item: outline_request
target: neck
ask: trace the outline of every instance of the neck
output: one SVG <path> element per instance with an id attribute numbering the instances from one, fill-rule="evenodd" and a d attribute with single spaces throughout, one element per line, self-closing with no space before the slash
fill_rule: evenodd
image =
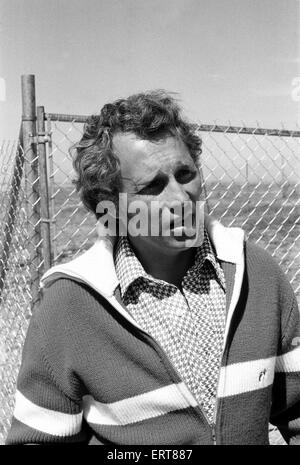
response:
<path id="1" fill-rule="evenodd" d="M 130 241 L 133 250 L 139 260 L 147 273 L 157 279 L 163 280 L 176 286 L 181 289 L 181 283 L 184 276 L 193 263 L 196 249 L 193 247 L 187 249 L 170 253 L 168 250 L 159 250 L 152 247 L 149 249 L 145 244 L 141 244 L 135 240 L 133 245 L 133 241 Z"/>

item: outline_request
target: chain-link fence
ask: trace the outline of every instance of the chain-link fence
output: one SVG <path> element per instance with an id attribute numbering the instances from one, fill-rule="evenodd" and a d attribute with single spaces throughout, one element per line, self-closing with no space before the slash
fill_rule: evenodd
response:
<path id="1" fill-rule="evenodd" d="M 208 202 L 211 213 L 228 226 L 239 226 L 245 230 L 249 239 L 255 242 L 271 253 L 287 274 L 296 293 L 300 298 L 299 269 L 299 201 L 300 143 L 299 132 L 277 131 L 268 131 L 257 128 L 236 128 L 236 132 L 230 127 L 221 127 L 222 132 L 218 132 L 212 127 L 209 132 L 202 133 L 204 145 L 202 162 Z"/>
<path id="2" fill-rule="evenodd" d="M 296 293 L 300 296 L 299 269 L 299 172 L 300 132 L 280 130 L 264 130 L 258 126 L 254 128 L 225 126 L 199 125 L 198 129 L 203 142 L 203 152 L 201 158 L 201 165 L 205 195 L 210 213 L 222 221 L 225 225 L 242 227 L 246 232 L 249 239 L 257 243 L 270 252 L 287 273 Z M 73 174 L 69 147 L 81 137 L 83 125 L 75 120 L 66 122 L 66 115 L 59 121 L 60 116 L 48 114 L 48 132 L 51 136 L 49 159 L 50 169 L 49 173 L 51 197 L 52 239 L 54 251 L 54 261 L 59 262 L 69 255 L 78 254 L 92 243 L 95 223 L 93 216 L 84 210 L 72 184 Z"/>
<path id="3" fill-rule="evenodd" d="M 1 203 L 0 256 L 0 384 L 0 443 L 2 442 L 10 423 L 10 417 L 13 407 L 17 373 L 20 361 L 20 357 L 25 335 L 31 314 L 33 302 L 36 297 L 34 286 L 36 278 L 35 258 L 36 252 L 33 246 L 32 227 L 32 214 L 33 208 L 31 196 L 26 188 L 25 167 L 28 172 L 30 164 L 19 141 L 2 143 L 0 149 L 0 175 L 1 179 L 0 188 Z"/>
<path id="4" fill-rule="evenodd" d="M 49 266 L 68 260 L 88 248 L 95 240 L 95 217 L 82 206 L 72 183 L 73 173 L 69 147 L 81 138 L 85 116 L 45 114 L 42 106 L 37 108 L 37 117 L 23 108 L 23 133 L 20 137 L 20 141 L 3 143 L 0 147 L 0 185 L 1 205 L 0 254 L 0 381 L 0 443 L 4 442 L 10 422 L 22 347 L 30 316 L 40 297 L 38 286 L 41 275 Z M 259 244 L 273 255 L 287 274 L 296 293 L 300 298 L 299 267 L 299 166 L 300 131 L 276 130 L 266 130 L 259 127 L 248 128 L 244 125 L 240 127 L 198 125 L 203 142 L 201 165 L 204 192 L 210 213 L 227 225 L 240 226 L 246 231 L 248 238 Z M 35 100 L 31 105 L 35 114 Z"/>

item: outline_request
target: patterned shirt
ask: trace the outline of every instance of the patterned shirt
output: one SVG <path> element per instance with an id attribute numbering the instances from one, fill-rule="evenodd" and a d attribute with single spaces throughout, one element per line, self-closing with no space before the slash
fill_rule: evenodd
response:
<path id="1" fill-rule="evenodd" d="M 176 370 L 192 392 L 205 414 L 210 424 L 214 424 L 214 418 L 217 384 L 220 365 L 226 315 L 226 297 L 224 273 L 214 254 L 208 235 L 205 231 L 203 244 L 196 249 L 194 264 L 187 272 L 182 281 L 182 292 L 174 285 L 153 277 L 146 272 L 134 253 L 127 237 L 120 237 L 115 250 L 115 261 L 116 271 L 120 284 L 121 296 L 124 304 L 135 319 L 162 347 Z"/>

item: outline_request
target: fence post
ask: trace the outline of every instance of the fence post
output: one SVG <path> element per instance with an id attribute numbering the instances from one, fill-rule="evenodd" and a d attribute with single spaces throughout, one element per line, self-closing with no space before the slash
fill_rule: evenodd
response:
<path id="1" fill-rule="evenodd" d="M 50 202 L 49 203 L 49 208 L 51 220 L 51 236 L 52 240 L 51 245 L 51 251 L 52 265 L 55 261 L 57 256 L 57 250 L 55 238 L 56 236 L 56 227 L 55 210 L 54 187 L 54 159 L 52 139 L 52 127 L 51 118 L 50 114 L 47 114 L 47 124 L 48 146 L 48 165 L 49 169 L 48 178 L 49 183 L 48 186 L 48 193 Z"/>
<path id="2" fill-rule="evenodd" d="M 47 163 L 45 130 L 45 114 L 43 106 L 37 106 L 37 120 L 38 142 L 39 173 L 40 195 L 40 205 L 41 225 L 42 247 L 42 251 L 44 266 L 44 272 L 48 270 L 51 266 L 52 259 L 51 256 L 51 237 L 50 224 L 49 203 L 48 180 L 48 172 Z"/>
<path id="3" fill-rule="evenodd" d="M 36 137 L 36 110 L 35 87 L 35 75 L 22 75 L 21 79 L 22 95 L 22 124 L 25 162 L 25 176 L 26 186 L 25 184 L 28 221 L 28 228 L 29 242 L 28 246 L 30 257 L 31 285 L 30 285 L 32 301 L 31 309 L 33 310 L 39 299 L 39 284 L 41 260 L 40 247 L 41 243 L 40 220 L 40 206 L 38 162 L 37 149 L 34 138 Z"/>

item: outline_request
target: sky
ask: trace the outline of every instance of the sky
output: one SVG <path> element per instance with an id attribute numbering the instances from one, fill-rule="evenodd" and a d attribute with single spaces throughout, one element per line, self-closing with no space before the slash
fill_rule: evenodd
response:
<path id="1" fill-rule="evenodd" d="M 261 126 L 295 128 L 300 119 L 300 88 L 296 99 L 293 90 L 296 84 L 300 86 L 300 0 L 0 0 L 0 139 L 16 139 L 21 118 L 21 74 L 34 74 L 36 81 L 36 102 L 45 107 L 46 112 L 80 114 L 97 113 L 105 103 L 140 91 L 159 88 L 177 92 L 187 116 L 200 123 L 241 124 L 253 125 L 258 121 Z"/>

